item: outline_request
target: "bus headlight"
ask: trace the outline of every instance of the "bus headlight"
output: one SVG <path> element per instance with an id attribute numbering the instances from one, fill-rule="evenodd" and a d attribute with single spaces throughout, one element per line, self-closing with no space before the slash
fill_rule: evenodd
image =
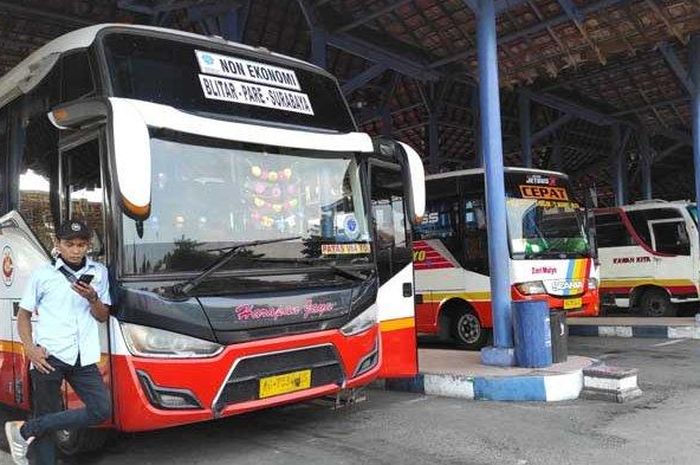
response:
<path id="1" fill-rule="evenodd" d="M 367 330 L 377 324 L 378 316 L 377 304 L 373 304 L 368 308 L 344 326 L 340 328 L 341 333 L 346 336 L 350 336 L 355 335 Z"/>
<path id="2" fill-rule="evenodd" d="M 543 282 L 541 281 L 531 281 L 529 282 L 519 283 L 515 285 L 516 289 L 523 295 L 527 295 L 546 294 L 547 292 Z"/>
<path id="3" fill-rule="evenodd" d="M 592 278 L 588 278 L 588 289 L 591 290 L 596 290 L 598 287 L 598 279 L 596 278 L 590 277 Z"/>
<path id="4" fill-rule="evenodd" d="M 155 358 L 199 358 L 215 356 L 223 350 L 223 346 L 219 344 L 189 336 L 165 330 L 128 323 L 121 323 L 121 329 L 127 346 L 132 355 Z"/>

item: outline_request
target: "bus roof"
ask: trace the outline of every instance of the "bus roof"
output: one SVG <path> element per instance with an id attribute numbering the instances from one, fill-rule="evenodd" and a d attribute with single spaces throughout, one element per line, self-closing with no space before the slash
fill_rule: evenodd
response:
<path id="1" fill-rule="evenodd" d="M 436 179 L 442 179 L 454 177 L 458 177 L 472 175 L 484 174 L 484 168 L 473 168 L 475 169 L 470 169 L 434 174 L 426 176 L 426 181 Z M 569 175 L 559 172 L 553 171 L 519 167 L 504 167 L 504 171 L 507 173 L 520 173 L 533 174 L 556 175 L 568 179 Z"/>
<path id="2" fill-rule="evenodd" d="M 82 49 L 90 46 L 101 31 L 112 28 L 140 31 L 148 31 L 166 33 L 177 36 L 200 40 L 206 40 L 219 45 L 226 45 L 250 52 L 262 53 L 314 68 L 326 75 L 328 73 L 321 68 L 301 60 L 272 52 L 264 48 L 250 46 L 234 42 L 227 41 L 219 37 L 205 36 L 193 33 L 160 27 L 112 23 L 105 23 L 79 29 L 62 35 L 39 48 L 0 78 L 0 109 L 18 96 L 31 90 L 38 82 L 31 82 L 31 78 L 36 75 L 43 75 L 51 69 L 60 55 L 71 50 Z"/>

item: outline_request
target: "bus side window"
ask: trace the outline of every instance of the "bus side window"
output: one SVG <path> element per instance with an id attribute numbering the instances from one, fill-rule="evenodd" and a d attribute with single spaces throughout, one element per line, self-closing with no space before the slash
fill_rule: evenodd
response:
<path id="1" fill-rule="evenodd" d="M 53 247 L 53 236 L 58 208 L 58 146 L 58 131 L 50 122 L 46 114 L 60 101 L 60 87 L 56 66 L 43 81 L 11 107 L 15 109 L 13 124 L 13 147 L 18 152 L 9 154 L 12 160 L 19 160 L 19 186 L 11 186 L 10 205 L 21 213 L 31 230 L 49 252 Z"/>
<path id="2" fill-rule="evenodd" d="M 372 165 L 371 169 L 372 187 L 371 199 L 372 205 L 372 216 L 374 220 L 377 240 L 376 244 L 378 259 L 378 268 L 381 282 L 385 282 L 411 262 L 412 258 L 412 251 L 407 248 L 408 232 L 404 210 L 403 183 L 400 171 Z"/>
<path id="3" fill-rule="evenodd" d="M 597 213 L 595 216 L 595 223 L 597 239 L 599 248 L 614 247 L 622 247 L 635 245 L 633 240 L 622 221 L 619 212 L 612 213 Z"/>
<path id="4" fill-rule="evenodd" d="M 7 212 L 7 200 L 6 196 L 7 192 L 7 178 L 8 156 L 10 139 L 9 137 L 10 131 L 8 113 L 8 107 L 6 106 L 0 109 L 0 214 L 3 214 Z"/>
<path id="5" fill-rule="evenodd" d="M 660 222 L 652 222 L 651 225 L 655 241 L 655 249 L 657 252 L 678 255 L 682 255 L 686 256 L 690 255 L 690 243 L 688 234 L 683 221 L 663 220 Z"/>
<path id="6" fill-rule="evenodd" d="M 61 157 L 63 186 L 66 202 L 64 213 L 65 218 L 75 218 L 83 221 L 93 230 L 93 238 L 91 246 L 93 259 L 104 262 L 105 258 L 105 253 L 103 245 L 104 237 L 104 223 L 103 190 L 102 186 L 99 153 L 100 148 L 98 139 L 94 138 L 67 150 L 63 151 Z"/>
<path id="7" fill-rule="evenodd" d="M 467 270 L 482 274 L 489 275 L 488 246 L 485 204 L 483 197 L 478 194 L 470 194 L 468 193 L 463 196 L 464 207 L 463 216 L 464 254 L 463 265 Z"/>
<path id="8" fill-rule="evenodd" d="M 84 51 L 79 51 L 68 54 L 62 58 L 62 80 L 61 101 L 64 102 L 70 101 L 94 94 L 94 87 L 88 54 Z"/>

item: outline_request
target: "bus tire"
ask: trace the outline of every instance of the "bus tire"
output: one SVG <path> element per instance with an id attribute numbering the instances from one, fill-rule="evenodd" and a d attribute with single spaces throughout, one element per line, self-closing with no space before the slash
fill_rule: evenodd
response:
<path id="1" fill-rule="evenodd" d="M 462 309 L 452 315 L 450 327 L 451 336 L 458 346 L 467 350 L 479 350 L 487 344 L 489 333 L 487 329 L 482 326 L 477 314 L 470 309 Z"/>
<path id="2" fill-rule="evenodd" d="M 658 289 L 646 289 L 639 299 L 639 311 L 643 316 L 652 317 L 668 317 L 675 316 L 677 311 L 676 306 L 671 302 L 668 294 L 664 290 Z"/>
<path id="3" fill-rule="evenodd" d="M 80 454 L 95 451 L 103 447 L 111 433 L 111 430 L 99 428 L 86 428 L 77 430 L 60 430 L 55 432 L 55 441 L 56 447 L 61 455 L 65 457 L 71 457 Z"/>

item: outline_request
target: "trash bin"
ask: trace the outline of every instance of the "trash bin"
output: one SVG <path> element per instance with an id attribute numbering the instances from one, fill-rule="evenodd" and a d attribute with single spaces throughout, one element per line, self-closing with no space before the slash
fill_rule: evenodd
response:
<path id="1" fill-rule="evenodd" d="M 562 363 L 566 361 L 568 357 L 568 329 L 566 311 L 560 310 L 550 312 L 550 324 L 552 348 L 552 363 Z"/>
<path id="2" fill-rule="evenodd" d="M 552 362 L 552 350 L 549 307 L 545 300 L 513 301 L 514 350 L 517 366 L 537 368 L 550 366 Z"/>

